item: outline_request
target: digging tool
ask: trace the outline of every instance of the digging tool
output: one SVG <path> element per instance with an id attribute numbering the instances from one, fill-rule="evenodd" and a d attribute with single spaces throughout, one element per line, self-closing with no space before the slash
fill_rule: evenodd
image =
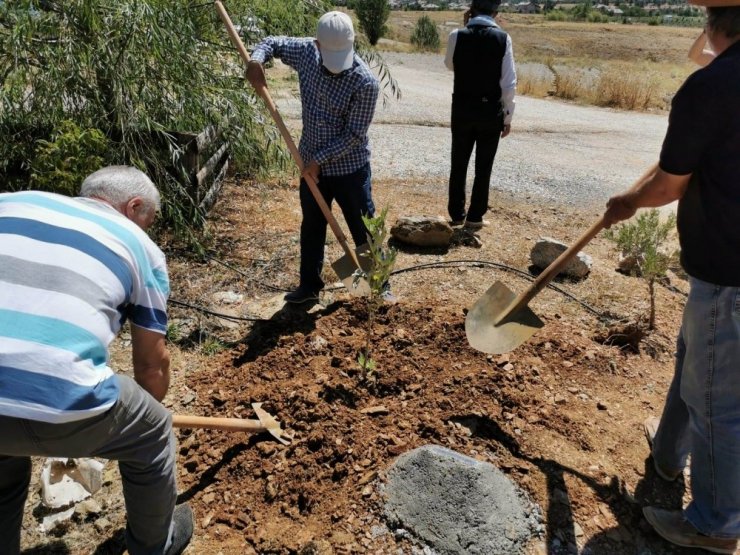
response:
<path id="1" fill-rule="evenodd" d="M 218 430 L 248 432 L 260 432 L 267 431 L 278 441 L 284 445 L 288 445 L 290 443 L 280 426 L 279 422 L 271 415 L 261 407 L 262 403 L 253 403 L 252 407 L 257 415 L 258 419 L 219 418 L 182 415 L 172 415 L 173 427 L 182 428 L 214 429 Z"/>
<path id="2" fill-rule="evenodd" d="M 605 227 L 603 215 L 578 241 L 566 250 L 542 272 L 530 286 L 518 296 L 499 281 L 493 284 L 468 312 L 465 322 L 466 334 L 470 345 L 477 350 L 492 354 L 500 354 L 513 350 L 525 341 L 544 325 L 540 319 L 527 305 L 563 268 L 573 257 Z"/>
<path id="3" fill-rule="evenodd" d="M 354 250 L 349 245 L 345 235 L 339 226 L 329 207 L 318 189 L 316 181 L 308 175 L 304 178 L 314 198 L 319 206 L 331 229 L 346 255 L 330 264 L 352 296 L 368 296 L 370 292 L 370 286 L 366 279 L 359 278 L 359 273 L 369 270 L 370 262 L 367 252 L 367 246 L 363 245 Z M 284 140 L 299 171 L 303 173 L 304 163 L 290 133 L 277 109 L 266 87 L 259 87 L 254 90 L 264 101 Z M 216 0 L 215 5 L 233 43 L 239 52 L 245 64 L 249 63 L 250 57 L 229 16 L 222 3 Z"/>

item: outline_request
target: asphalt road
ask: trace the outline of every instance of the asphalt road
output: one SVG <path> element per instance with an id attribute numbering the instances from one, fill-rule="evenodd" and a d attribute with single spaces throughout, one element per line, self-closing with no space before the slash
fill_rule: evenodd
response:
<path id="1" fill-rule="evenodd" d="M 501 141 L 492 176 L 492 187 L 524 198 L 531 197 L 581 207 L 601 207 L 609 196 L 626 188 L 652 163 L 657 160 L 667 125 L 667 113 L 629 112 L 519 96 L 510 136 Z M 402 91 L 401 101 L 389 97 L 385 103 L 380 101 L 370 133 L 373 177 L 378 180 L 406 180 L 426 182 L 437 188 L 448 179 L 449 167 L 450 136 L 449 115 L 453 75 L 444 66 L 440 55 L 388 53 L 385 57 Z M 300 106 L 297 98 L 279 100 L 280 108 L 289 119 L 298 119 Z"/>

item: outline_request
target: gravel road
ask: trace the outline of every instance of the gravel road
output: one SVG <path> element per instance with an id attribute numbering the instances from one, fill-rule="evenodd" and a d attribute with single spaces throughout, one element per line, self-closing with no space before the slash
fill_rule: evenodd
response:
<path id="1" fill-rule="evenodd" d="M 529 196 L 580 207 L 602 206 L 610 195 L 627 187 L 657 158 L 667 124 L 667 114 L 627 112 L 519 96 L 510 136 L 501 141 L 493 170 L 492 187 L 525 198 Z M 453 75 L 444 67 L 442 56 L 425 54 L 387 53 L 385 58 L 402 90 L 401 101 L 389 98 L 385 105 L 380 101 L 370 133 L 374 180 L 427 181 L 436 188 L 445 183 L 448 177 L 450 144 L 449 115 Z M 300 106 L 296 98 L 283 98 L 277 102 L 288 119 L 298 119 Z"/>

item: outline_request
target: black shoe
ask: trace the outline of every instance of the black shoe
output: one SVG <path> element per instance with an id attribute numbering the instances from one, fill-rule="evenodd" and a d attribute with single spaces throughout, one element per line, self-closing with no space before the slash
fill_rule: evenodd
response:
<path id="1" fill-rule="evenodd" d="M 299 286 L 296 290 L 289 293 L 285 295 L 284 300 L 289 303 L 296 304 L 300 304 L 311 301 L 319 301 L 319 292 L 315 291 Z"/>
<path id="2" fill-rule="evenodd" d="M 194 526 L 194 520 L 192 510 L 188 504 L 184 503 L 175 507 L 173 517 L 173 532 L 170 547 L 166 550 L 166 555 L 180 555 L 188 545 L 192 537 Z"/>

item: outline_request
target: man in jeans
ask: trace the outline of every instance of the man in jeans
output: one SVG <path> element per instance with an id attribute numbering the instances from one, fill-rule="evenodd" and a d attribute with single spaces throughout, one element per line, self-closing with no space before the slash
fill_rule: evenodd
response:
<path id="1" fill-rule="evenodd" d="M 499 0 L 473 0 L 471 8 L 465 15 L 465 28 L 453 31 L 449 36 L 445 60 L 446 67 L 454 72 L 454 80 L 451 122 L 452 143 L 449 185 L 448 211 L 453 225 L 464 225 L 475 231 L 485 225 L 483 218 L 488 209 L 488 200 L 491 172 L 499 141 L 510 133 L 515 104 L 516 78 L 511 37 L 495 24 Z M 475 174 L 469 207 L 466 212 L 466 176 L 469 161 L 474 144 L 476 148 Z"/>
<path id="2" fill-rule="evenodd" d="M 606 217 L 609 224 L 631 217 L 639 207 L 656 207 L 678 200 L 678 220 L 682 265 L 690 277 L 691 288 L 679 332 L 675 373 L 660 422 L 650 418 L 644 423 L 656 472 L 663 480 L 674 481 L 682 472 L 691 454 L 691 501 L 684 511 L 670 511 L 654 507 L 643 508 L 645 517 L 658 534 L 676 545 L 701 548 L 714 553 L 734 554 L 740 537 L 740 225 L 740 54 L 740 7 L 707 8 L 707 35 L 716 59 L 689 77 L 674 98 L 659 164 L 648 171 L 632 189 L 608 200 Z"/>
<path id="3" fill-rule="evenodd" d="M 380 84 L 365 63 L 353 51 L 354 32 L 351 20 L 345 13 L 334 11 L 325 14 L 319 19 L 316 38 L 267 37 L 256 46 L 247 69 L 247 78 L 255 88 L 266 87 L 263 65 L 275 56 L 298 72 L 302 107 L 303 132 L 299 144 L 299 150 L 304 162 L 304 175 L 318 181 L 318 188 L 329 207 L 335 198 L 342 211 L 355 244 L 361 246 L 367 242 L 367 232 L 361 215 L 374 216 L 374 208 L 371 193 L 370 153 L 367 132 L 374 115 Z M 301 254 L 299 287 L 284 298 L 289 302 L 298 303 L 316 300 L 324 284 L 321 275 L 323 264 L 327 222 L 304 180 L 300 181 L 300 198 L 303 217 L 300 236 Z"/>
<path id="4" fill-rule="evenodd" d="M 105 167 L 89 176 L 82 184 L 80 199 L 33 191 L 0 194 L 0 430 L 0 552 L 8 554 L 19 554 L 22 516 L 31 476 L 31 457 L 100 457 L 119 461 L 127 514 L 126 542 L 130 555 L 179 554 L 189 542 L 193 528 L 193 515 L 187 504 L 176 507 L 175 444 L 170 414 L 160 403 L 169 386 L 169 356 L 164 342 L 167 326 L 166 303 L 169 287 L 165 257 L 144 231 L 153 223 L 161 202 L 157 189 L 145 174 L 130 166 Z M 131 321 L 134 379 L 115 374 L 109 366 L 109 345 L 127 318 Z"/>

